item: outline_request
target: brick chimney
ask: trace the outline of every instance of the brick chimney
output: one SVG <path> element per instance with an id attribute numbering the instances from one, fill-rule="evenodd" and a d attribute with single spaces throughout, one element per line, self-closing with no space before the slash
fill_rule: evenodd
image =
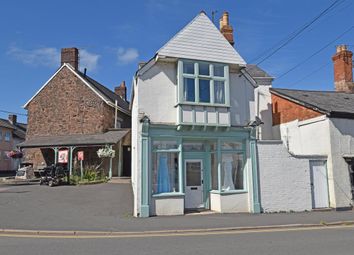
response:
<path id="1" fill-rule="evenodd" d="M 11 114 L 9 116 L 8 114 L 8 119 L 11 124 L 16 125 L 17 121 L 17 115 Z"/>
<path id="2" fill-rule="evenodd" d="M 225 11 L 220 19 L 220 31 L 229 42 L 232 46 L 234 46 L 234 42 L 233 29 L 231 25 L 229 23 L 229 13 Z"/>
<path id="3" fill-rule="evenodd" d="M 123 100 L 127 101 L 127 89 L 125 83 L 125 81 L 122 81 L 120 85 L 120 86 L 114 88 L 114 90 L 115 94 L 119 95 Z"/>
<path id="4" fill-rule="evenodd" d="M 354 93 L 353 73 L 352 52 L 348 50 L 346 45 L 339 45 L 336 49 L 336 53 L 332 58 L 334 66 L 334 76 L 335 90 L 339 92 L 341 92 Z"/>
<path id="5" fill-rule="evenodd" d="M 76 70 L 78 70 L 79 62 L 79 50 L 76 48 L 65 48 L 61 49 L 61 65 L 64 65 L 62 64 L 67 63 L 71 65 Z"/>

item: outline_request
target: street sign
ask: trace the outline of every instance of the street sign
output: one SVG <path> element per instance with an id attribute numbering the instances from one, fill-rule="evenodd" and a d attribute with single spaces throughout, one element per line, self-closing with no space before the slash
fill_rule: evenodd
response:
<path id="1" fill-rule="evenodd" d="M 84 159 L 84 151 L 78 151 L 78 152 L 77 156 L 78 154 L 78 160 L 83 161 Z"/>

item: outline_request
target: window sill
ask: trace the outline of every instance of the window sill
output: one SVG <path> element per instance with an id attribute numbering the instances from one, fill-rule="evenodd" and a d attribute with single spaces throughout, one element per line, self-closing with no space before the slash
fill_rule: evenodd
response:
<path id="1" fill-rule="evenodd" d="M 213 194 L 225 195 L 234 194 L 241 194 L 248 193 L 248 191 L 246 190 L 235 190 L 223 191 L 215 190 L 211 190 L 210 193 Z"/>
<path id="2" fill-rule="evenodd" d="M 185 193 L 175 192 L 168 192 L 170 193 L 165 193 L 153 194 L 152 197 L 155 198 L 173 197 L 180 197 L 185 196 Z"/>
<path id="3" fill-rule="evenodd" d="M 175 105 L 176 108 L 179 105 L 184 105 L 189 106 L 187 105 L 194 106 L 198 106 L 215 107 L 221 107 L 228 108 L 232 107 L 228 104 L 220 104 L 210 103 L 194 102 L 180 102 Z"/>

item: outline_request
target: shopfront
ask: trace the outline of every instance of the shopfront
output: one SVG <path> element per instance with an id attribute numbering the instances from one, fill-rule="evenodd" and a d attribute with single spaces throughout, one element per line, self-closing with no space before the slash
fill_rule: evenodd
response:
<path id="1" fill-rule="evenodd" d="M 180 215 L 190 211 L 209 210 L 221 212 L 258 212 L 258 183 L 255 191 L 252 175 L 257 175 L 255 153 L 252 149 L 254 140 L 250 137 L 251 130 L 246 128 L 230 128 L 217 130 L 213 129 L 199 130 L 177 130 L 171 126 L 156 126 L 150 125 L 146 134 L 146 145 L 149 152 L 148 157 L 142 164 L 147 164 L 148 174 L 142 181 L 150 188 L 142 189 L 142 209 L 145 204 L 149 209 L 149 215 Z M 150 193 L 144 195 L 144 191 Z M 144 152 L 144 142 L 142 148 Z M 145 196 L 147 200 L 143 201 Z"/>

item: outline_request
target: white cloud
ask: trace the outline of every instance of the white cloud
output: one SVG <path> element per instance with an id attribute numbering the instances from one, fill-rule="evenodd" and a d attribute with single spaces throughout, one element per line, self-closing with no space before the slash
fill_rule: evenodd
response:
<path id="1" fill-rule="evenodd" d="M 122 64 L 127 64 L 132 62 L 138 59 L 139 55 L 138 50 L 134 48 L 124 48 L 120 47 L 117 52 L 117 54 L 118 62 Z"/>
<path id="2" fill-rule="evenodd" d="M 35 66 L 39 66 L 60 67 L 60 49 L 52 47 L 46 47 L 29 50 L 23 49 L 15 46 L 11 46 L 7 53 L 24 64 Z M 98 62 L 100 55 L 91 53 L 84 49 L 79 50 L 80 62 L 80 69 L 86 68 L 91 71 L 93 71 L 97 68 Z"/>
<path id="3" fill-rule="evenodd" d="M 58 63 L 60 63 L 60 53 L 58 49 L 49 47 L 45 47 L 32 50 L 26 50 L 15 46 L 11 46 L 13 47 L 10 47 L 7 53 L 15 58 L 25 64 L 36 66 L 42 65 L 43 66 L 58 66 Z"/>
<path id="4" fill-rule="evenodd" d="M 100 55 L 88 52 L 87 50 L 83 49 L 79 51 L 80 61 L 80 69 L 82 69 L 86 68 L 91 71 L 94 71 L 97 67 L 98 61 L 100 57 Z"/>

